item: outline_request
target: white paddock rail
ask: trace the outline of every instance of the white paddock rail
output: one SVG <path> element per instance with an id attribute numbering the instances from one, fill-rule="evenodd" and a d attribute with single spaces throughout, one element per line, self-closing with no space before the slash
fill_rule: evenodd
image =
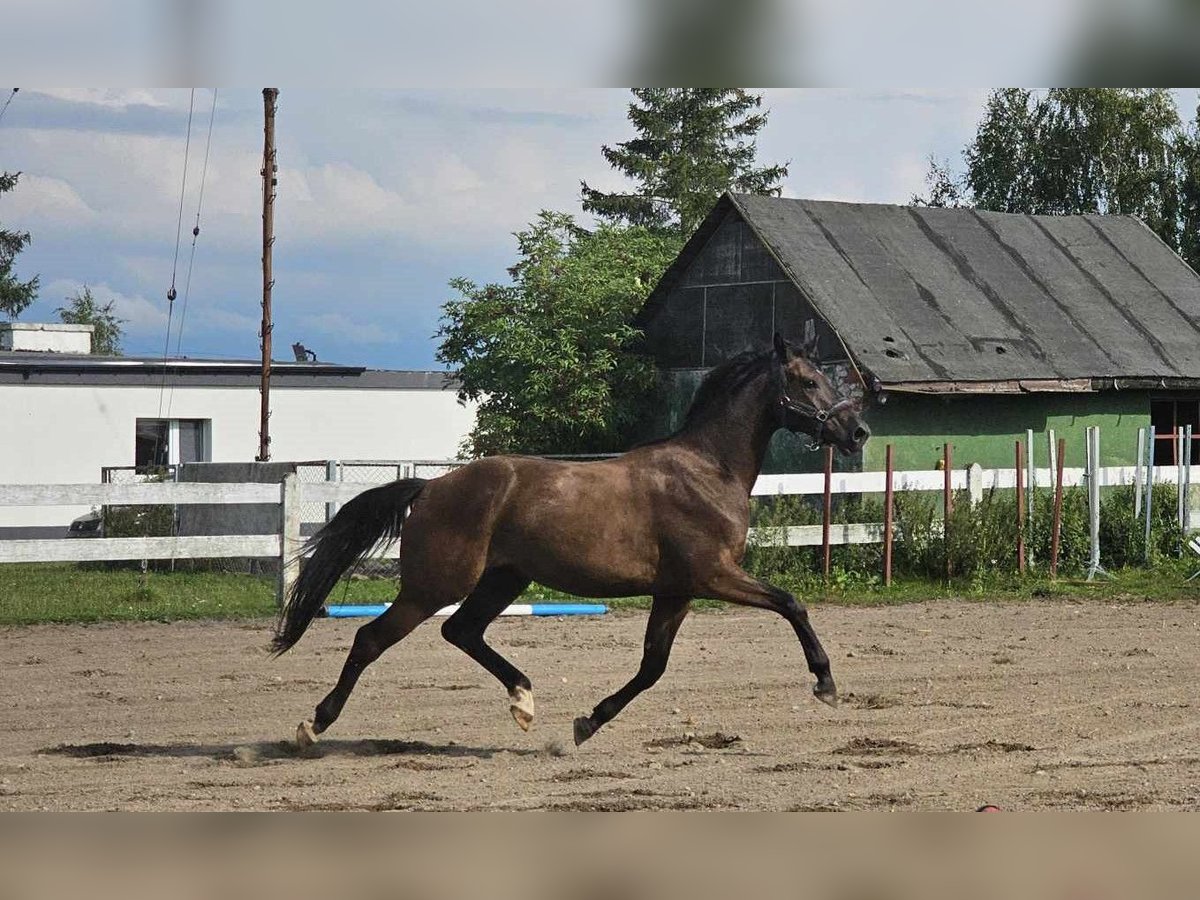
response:
<path id="1" fill-rule="evenodd" d="M 290 474 L 280 484 L 163 482 L 126 484 L 0 484 L 0 506 L 192 504 L 277 504 L 280 511 L 278 534 L 260 535 L 139 537 L 0 541 L 0 562 L 51 562 L 250 557 L 274 557 L 281 560 L 281 591 L 290 585 L 297 572 L 297 554 L 300 548 L 300 503 L 343 503 L 376 485 L 344 482 L 300 483 Z M 824 474 L 761 475 L 751 492 L 753 496 L 823 495 Z M 1015 487 L 1014 469 L 984 470 L 974 466 L 951 472 L 951 489 L 968 491 L 974 500 L 993 487 L 1002 489 Z M 751 541 L 761 544 L 796 546 L 821 545 L 821 525 L 751 529 Z M 884 472 L 835 473 L 830 481 L 832 494 L 882 494 L 885 488 Z M 936 470 L 894 472 L 895 491 L 942 491 L 945 473 Z M 875 543 L 882 540 L 882 525 L 869 523 L 830 526 L 831 544 Z M 1134 484 L 1138 475 L 1137 466 L 1099 468 L 1098 477 L 1101 487 Z M 1155 483 L 1178 484 L 1181 466 L 1157 466 L 1152 477 Z M 1066 468 L 1063 473 L 1064 488 L 1084 484 L 1084 468 Z M 1053 485 L 1053 469 L 1034 469 L 1034 489 Z M 394 545 L 381 555 L 394 558 L 398 552 Z"/>

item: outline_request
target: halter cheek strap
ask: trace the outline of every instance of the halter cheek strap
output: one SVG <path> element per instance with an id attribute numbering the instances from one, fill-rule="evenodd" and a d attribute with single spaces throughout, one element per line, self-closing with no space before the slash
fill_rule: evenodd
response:
<path id="1" fill-rule="evenodd" d="M 813 438 L 813 443 L 808 445 L 808 449 L 813 450 L 821 448 L 820 439 L 829 418 L 844 409 L 853 405 L 855 401 L 850 398 L 843 398 L 831 406 L 822 408 L 808 402 L 796 401 L 783 391 L 780 398 L 781 409 L 785 426 L 792 430 L 803 430 Z M 803 428 L 792 428 L 788 420 L 793 417 L 818 423 L 814 434 Z"/>

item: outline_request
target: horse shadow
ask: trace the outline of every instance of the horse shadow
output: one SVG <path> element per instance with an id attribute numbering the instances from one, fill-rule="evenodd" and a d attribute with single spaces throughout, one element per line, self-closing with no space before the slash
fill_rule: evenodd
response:
<path id="1" fill-rule="evenodd" d="M 256 765 L 288 760 L 307 760 L 329 758 L 443 757 L 448 758 L 489 759 L 501 753 L 524 757 L 544 755 L 548 751 L 540 749 L 460 745 L 456 743 L 432 744 L 427 742 L 386 739 L 327 739 L 303 748 L 293 742 L 281 740 L 239 743 L 120 743 L 104 741 L 80 744 L 61 744 L 39 750 L 39 754 L 79 759 L 108 759 L 149 758 L 202 759 L 242 765 Z"/>

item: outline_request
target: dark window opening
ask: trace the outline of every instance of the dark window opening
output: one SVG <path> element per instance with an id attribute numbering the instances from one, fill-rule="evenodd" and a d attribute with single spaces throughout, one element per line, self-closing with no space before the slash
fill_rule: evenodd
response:
<path id="1" fill-rule="evenodd" d="M 1176 399 L 1151 401 L 1151 424 L 1155 430 L 1155 435 L 1153 461 L 1154 465 L 1175 465 L 1179 464 L 1178 443 L 1178 434 L 1188 426 L 1192 425 L 1193 435 L 1190 450 L 1190 463 L 1195 464 L 1200 463 L 1200 400 L 1192 399 Z"/>
<path id="2" fill-rule="evenodd" d="M 169 466 L 184 463 L 209 461 L 211 457 L 209 444 L 211 420 L 185 420 L 137 419 L 135 434 L 135 466 L 138 472 L 152 474 Z"/>
<path id="3" fill-rule="evenodd" d="M 136 423 L 135 452 L 135 466 L 138 472 L 145 473 L 167 466 L 169 462 L 169 424 L 168 420 L 150 419 L 138 419 Z"/>

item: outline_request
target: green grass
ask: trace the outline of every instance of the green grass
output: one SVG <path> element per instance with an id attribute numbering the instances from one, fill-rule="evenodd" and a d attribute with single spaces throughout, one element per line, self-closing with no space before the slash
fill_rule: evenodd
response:
<path id="1" fill-rule="evenodd" d="M 203 572 L 148 572 L 144 578 L 138 570 L 87 568 L 71 564 L 0 564 L 0 626 L 55 622 L 138 621 L 220 618 L 225 619 L 272 617 L 275 613 L 275 578 L 243 574 Z M 394 583 L 384 580 L 347 581 L 337 589 L 334 600 L 349 602 L 375 603 L 394 598 Z"/>
<path id="2" fill-rule="evenodd" d="M 0 626 L 58 622 L 155 621 L 273 617 L 276 613 L 273 578 L 243 574 L 200 572 L 150 572 L 144 577 L 134 569 L 100 569 L 67 564 L 0 564 Z M 938 599 L 1025 601 L 1051 598 L 1117 602 L 1146 601 L 1172 602 L 1200 600 L 1200 579 L 1189 583 L 1184 579 L 1200 566 L 1194 559 L 1167 561 L 1152 569 L 1128 569 L 1090 583 L 1077 579 L 1057 580 L 998 576 L 985 582 L 960 582 L 949 585 L 916 579 L 898 580 L 887 590 L 877 581 L 837 576 L 827 586 L 815 578 L 779 585 L 793 591 L 802 601 L 855 605 L 903 604 Z M 392 579 L 367 579 L 340 582 L 330 599 L 330 603 L 381 603 L 394 598 L 396 586 Z M 570 602 L 579 599 L 535 585 L 521 598 L 522 602 Z M 646 596 L 605 601 L 615 609 L 647 609 L 651 601 Z M 726 605 L 715 601 L 696 601 L 694 609 L 720 608 Z"/>

